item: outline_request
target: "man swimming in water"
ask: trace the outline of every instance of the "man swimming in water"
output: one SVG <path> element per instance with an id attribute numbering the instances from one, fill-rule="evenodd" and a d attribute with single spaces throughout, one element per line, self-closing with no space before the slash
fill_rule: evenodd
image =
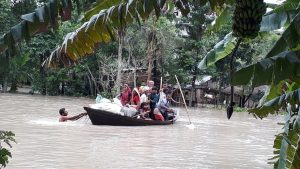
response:
<path id="1" fill-rule="evenodd" d="M 59 118 L 59 122 L 66 122 L 68 120 L 74 121 L 79 119 L 84 116 L 88 114 L 86 113 L 81 113 L 75 116 L 70 117 L 69 118 L 68 113 L 65 109 L 66 108 L 62 108 L 59 110 L 59 114 L 62 116 Z"/>

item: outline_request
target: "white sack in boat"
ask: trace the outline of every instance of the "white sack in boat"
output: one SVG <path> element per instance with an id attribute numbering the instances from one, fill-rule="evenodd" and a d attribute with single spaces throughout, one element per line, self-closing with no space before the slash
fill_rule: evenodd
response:
<path id="1" fill-rule="evenodd" d="M 103 103 L 91 104 L 90 103 L 89 107 L 94 109 L 103 110 L 117 114 L 123 115 L 125 114 L 121 112 L 121 106 L 117 105 L 119 104 L 111 103 L 105 103 L 101 102 Z"/>
<path id="2" fill-rule="evenodd" d="M 117 98 L 113 98 L 113 103 L 118 104 L 116 105 L 122 106 L 122 105 L 121 101 Z"/>
<path id="3" fill-rule="evenodd" d="M 138 111 L 134 108 L 132 107 L 128 107 L 124 106 L 121 108 L 121 112 L 126 116 L 133 117 L 137 112 Z"/>

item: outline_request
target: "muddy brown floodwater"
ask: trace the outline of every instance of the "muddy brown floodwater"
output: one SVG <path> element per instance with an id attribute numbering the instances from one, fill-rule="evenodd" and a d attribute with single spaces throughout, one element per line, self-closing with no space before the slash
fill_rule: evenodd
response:
<path id="1" fill-rule="evenodd" d="M 82 106 L 94 103 L 93 99 L 66 97 L 57 97 L 14 94 L 0 94 L 0 129 L 14 131 L 18 144 L 13 145 L 12 151 L 13 157 L 8 165 L 7 169 L 91 169 L 108 168 L 131 169 L 135 168 L 150 169 L 217 169 L 253 169 L 272 168 L 268 163 L 268 158 L 272 157 L 274 135 L 280 131 L 280 127 L 276 123 L 282 120 L 282 116 L 270 117 L 259 121 L 247 113 L 234 113 L 231 120 L 227 120 L 224 111 L 201 108 L 189 110 L 195 129 L 187 128 L 188 120 L 183 108 L 181 109 L 180 118 L 174 125 L 166 126 L 132 127 L 98 126 L 93 126 L 88 118 L 83 118 L 75 122 L 58 123 L 58 108 L 65 107 L 71 115 L 83 112 Z"/>

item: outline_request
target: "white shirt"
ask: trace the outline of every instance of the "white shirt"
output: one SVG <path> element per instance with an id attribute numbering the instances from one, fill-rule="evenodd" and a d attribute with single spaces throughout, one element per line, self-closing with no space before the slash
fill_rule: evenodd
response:
<path id="1" fill-rule="evenodd" d="M 143 93 L 140 98 L 141 103 L 147 102 L 147 98 L 146 94 Z"/>

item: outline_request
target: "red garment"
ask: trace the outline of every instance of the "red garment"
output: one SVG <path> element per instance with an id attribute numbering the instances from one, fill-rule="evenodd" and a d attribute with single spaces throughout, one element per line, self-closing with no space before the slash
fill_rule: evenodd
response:
<path id="1" fill-rule="evenodd" d="M 130 90 L 129 86 L 127 90 L 122 92 L 120 96 L 120 99 L 121 103 L 123 106 L 130 102 L 131 94 L 131 88 Z"/>
<path id="2" fill-rule="evenodd" d="M 154 116 L 155 120 L 164 121 L 164 117 L 160 114 L 154 114 Z"/>
<path id="3" fill-rule="evenodd" d="M 137 95 L 136 94 L 133 98 L 133 102 L 136 106 L 139 102 L 140 104 L 140 97 Z"/>

